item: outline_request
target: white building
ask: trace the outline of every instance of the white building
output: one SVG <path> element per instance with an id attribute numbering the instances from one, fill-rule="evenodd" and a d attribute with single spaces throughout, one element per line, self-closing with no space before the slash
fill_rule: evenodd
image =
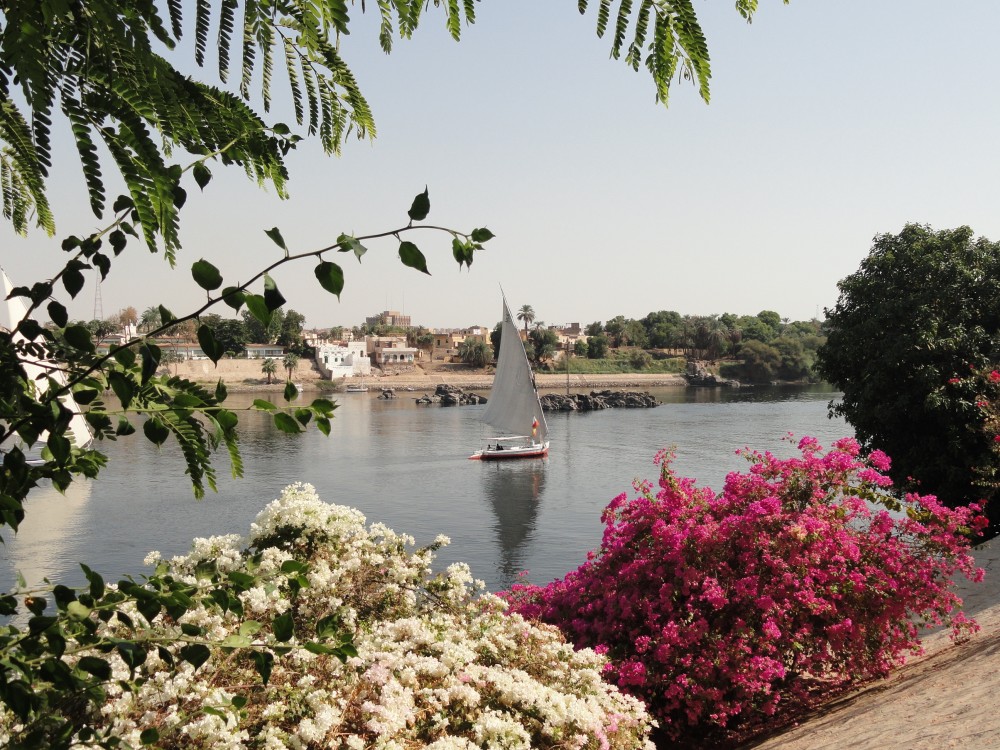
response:
<path id="1" fill-rule="evenodd" d="M 371 361 L 366 352 L 366 345 L 364 341 L 328 344 L 322 344 L 316 348 L 316 362 L 324 376 L 333 379 L 370 375 L 371 371 Z"/>

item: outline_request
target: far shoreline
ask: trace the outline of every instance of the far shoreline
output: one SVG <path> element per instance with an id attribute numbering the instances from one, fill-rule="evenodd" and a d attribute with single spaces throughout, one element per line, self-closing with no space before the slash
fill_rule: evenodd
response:
<path id="1" fill-rule="evenodd" d="M 451 373 L 411 373 L 392 375 L 374 375 L 362 379 L 370 392 L 380 393 L 385 390 L 432 392 L 441 384 L 465 390 L 488 392 L 492 386 L 493 374 Z M 576 391 L 586 391 L 612 389 L 685 388 L 689 385 L 682 375 L 665 373 L 618 373 L 604 374 L 570 375 L 568 382 L 569 388 Z M 223 375 L 221 379 L 229 393 L 282 392 L 288 381 L 278 380 L 270 384 L 262 383 L 230 382 Z M 317 377 L 307 378 L 297 375 L 294 381 L 304 392 L 338 394 L 344 393 L 338 381 L 323 380 Z M 567 386 L 566 374 L 535 374 L 536 384 L 540 391 L 566 390 Z M 193 376 L 177 373 L 182 377 L 187 377 L 201 383 L 213 386 L 220 378 L 206 378 L 204 372 Z M 351 383 L 361 383 L 361 378 L 353 378 Z"/>

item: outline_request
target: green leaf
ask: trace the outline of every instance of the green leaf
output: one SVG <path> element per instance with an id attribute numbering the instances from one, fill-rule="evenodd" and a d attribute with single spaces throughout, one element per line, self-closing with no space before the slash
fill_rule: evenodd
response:
<path id="1" fill-rule="evenodd" d="M 257 621 L 249 620 L 240 625 L 239 630 L 239 635 L 252 636 L 259 632 L 263 628 L 262 623 Z"/>
<path id="2" fill-rule="evenodd" d="M 95 350 L 90 331 L 85 327 L 81 325 L 75 325 L 64 328 L 64 338 L 69 345 L 78 350 L 93 353 Z"/>
<path id="3" fill-rule="evenodd" d="M 133 670 L 144 663 L 147 655 L 145 649 L 141 646 L 135 643 L 128 641 L 119 641 L 115 648 L 119 655 L 128 667 Z"/>
<path id="4" fill-rule="evenodd" d="M 115 360 L 125 368 L 130 368 L 135 364 L 136 358 L 136 353 L 131 347 L 122 347 L 115 350 L 113 355 Z"/>
<path id="5" fill-rule="evenodd" d="M 315 642 L 306 642 L 303 647 L 308 651 L 314 654 L 323 654 L 328 655 L 338 653 L 336 648 Z"/>
<path id="6" fill-rule="evenodd" d="M 197 336 L 201 349 L 210 360 L 217 364 L 224 354 L 224 348 L 222 344 L 218 342 L 212 329 L 206 324 L 202 324 L 197 331 Z"/>
<path id="7" fill-rule="evenodd" d="M 284 250 L 287 256 L 289 251 L 278 227 L 274 227 L 269 230 L 265 230 L 265 234 L 277 245 Z"/>
<path id="8" fill-rule="evenodd" d="M 273 412 L 277 410 L 276 406 L 270 402 L 262 399 L 254 399 L 252 403 L 254 408 L 262 411 Z"/>
<path id="9" fill-rule="evenodd" d="M 334 263 L 324 261 L 317 265 L 314 272 L 317 279 L 322 287 L 339 298 L 344 285 L 344 277 L 343 272 L 340 266 Z"/>
<path id="10" fill-rule="evenodd" d="M 121 402 L 123 408 L 127 410 L 130 404 L 131 404 L 135 389 L 132 380 L 121 372 L 116 370 L 112 370 L 107 374 L 108 382 L 115 394 Z"/>
<path id="11" fill-rule="evenodd" d="M 276 412 L 273 417 L 275 426 L 283 432 L 293 434 L 301 432 L 299 426 L 292 416 L 284 412 Z"/>
<path id="12" fill-rule="evenodd" d="M 278 289 L 276 284 L 270 275 L 265 274 L 264 279 L 264 293 L 263 297 L 266 308 L 271 312 L 281 307 L 286 301 Z"/>
<path id="13" fill-rule="evenodd" d="M 159 347 L 145 340 L 140 347 L 140 354 L 142 361 L 142 367 L 141 382 L 144 386 L 155 373 L 160 364 L 161 354 Z M 164 311 L 161 306 L 161 313 Z"/>
<path id="14" fill-rule="evenodd" d="M 208 261 L 201 259 L 193 264 L 191 270 L 193 278 L 199 286 L 208 291 L 212 291 L 219 288 L 223 284 L 223 279 L 220 273 L 216 267 Z"/>
<path id="15" fill-rule="evenodd" d="M 179 655 L 182 660 L 191 664 L 196 670 L 208 660 L 211 654 L 209 648 L 202 644 L 188 644 L 180 649 Z"/>
<path id="16" fill-rule="evenodd" d="M 77 667 L 86 672 L 102 680 L 109 680 L 112 674 L 112 670 L 109 662 L 104 659 L 92 656 L 84 656 L 77 662 Z"/>
<path id="17" fill-rule="evenodd" d="M 474 247 L 471 243 L 465 242 L 456 237 L 452 241 L 453 256 L 460 266 L 466 265 L 470 268 L 473 260 Z"/>
<path id="18" fill-rule="evenodd" d="M 252 642 L 250 638 L 244 635 L 235 634 L 231 634 L 224 639 L 219 645 L 225 648 L 245 648 L 251 646 Z"/>
<path id="19" fill-rule="evenodd" d="M 339 635 L 341 628 L 340 619 L 336 616 L 327 616 L 319 620 L 316 625 L 317 635 L 320 638 L 330 638 Z"/>
<path id="20" fill-rule="evenodd" d="M 285 386 L 283 396 L 286 401 L 291 401 L 295 400 L 298 396 L 298 390 L 293 382 L 288 382 Z"/>
<path id="21" fill-rule="evenodd" d="M 200 189 L 203 190 L 209 183 L 212 178 L 212 174 L 208 167 L 202 162 L 196 162 L 192 170 L 193 176 Z"/>
<path id="22" fill-rule="evenodd" d="M 81 264 L 76 264 L 72 260 L 65 269 L 62 278 L 63 284 L 67 292 L 74 298 L 83 288 L 85 281 L 84 277 L 80 269 Z"/>
<path id="23" fill-rule="evenodd" d="M 415 244 L 407 241 L 402 241 L 399 247 L 399 256 L 404 265 L 414 268 L 430 276 L 426 263 L 425 257 Z"/>
<path id="24" fill-rule="evenodd" d="M 291 559 L 284 561 L 280 567 L 280 571 L 285 574 L 299 574 L 306 573 L 309 569 L 309 564 L 298 560 Z"/>
<path id="25" fill-rule="evenodd" d="M 128 419 L 123 416 L 120 416 L 115 432 L 116 436 L 125 436 L 133 434 L 137 431 Z"/>
<path id="26" fill-rule="evenodd" d="M 102 577 L 97 573 L 84 564 L 80 565 L 86 577 L 90 586 L 89 591 L 90 595 L 96 599 L 103 597 L 105 590 L 105 585 Z"/>
<path id="27" fill-rule="evenodd" d="M 175 320 L 176 316 L 169 310 L 162 305 L 159 305 L 158 308 L 162 325 L 166 325 Z"/>
<path id="28" fill-rule="evenodd" d="M 253 659 L 255 664 L 256 670 L 261 677 L 263 683 L 267 685 L 273 668 L 274 657 L 270 652 L 266 651 L 253 653 Z"/>
<path id="29" fill-rule="evenodd" d="M 325 436 L 329 436 L 331 431 L 331 424 L 329 419 L 325 417 L 321 417 L 316 419 L 316 426 Z"/>
<path id="30" fill-rule="evenodd" d="M 227 387 L 221 377 L 217 384 L 215 390 L 215 398 L 217 402 L 221 403 L 225 401 L 228 395 Z"/>
<path id="31" fill-rule="evenodd" d="M 275 639 L 280 642 L 287 642 L 293 637 L 294 631 L 294 627 L 292 614 L 289 610 L 274 619 L 272 623 L 272 629 Z"/>
<path id="32" fill-rule="evenodd" d="M 237 287 L 233 286 L 224 288 L 221 294 L 221 298 L 228 306 L 237 311 L 242 307 L 245 301 L 245 293 Z"/>
<path id="33" fill-rule="evenodd" d="M 62 304 L 54 300 L 48 303 L 47 307 L 47 311 L 51 320 L 59 327 L 65 327 L 68 322 L 68 314 L 66 309 Z"/>
<path id="34" fill-rule="evenodd" d="M 414 198 L 408 213 L 409 218 L 413 221 L 421 221 L 425 219 L 429 212 L 430 208 L 429 194 L 426 185 L 425 190 Z"/>
<path id="35" fill-rule="evenodd" d="M 367 251 L 366 247 L 354 237 L 342 233 L 338 238 L 338 252 L 353 252 L 360 263 L 362 257 Z"/>
<path id="36" fill-rule="evenodd" d="M 271 311 L 267 306 L 264 297 L 259 295 L 247 294 L 244 300 L 247 307 L 253 317 L 261 323 L 265 327 L 269 325 L 271 318 Z"/>
<path id="37" fill-rule="evenodd" d="M 485 242 L 491 239 L 495 236 L 491 231 L 485 228 L 475 228 L 471 234 L 471 239 L 475 242 L 480 243 Z"/>
<path id="38" fill-rule="evenodd" d="M 337 404 L 327 399 L 321 398 L 317 398 L 312 401 L 311 408 L 317 412 L 325 416 L 332 416 L 333 412 L 337 408 Z"/>
<path id="39" fill-rule="evenodd" d="M 68 604 L 66 608 L 67 614 L 70 618 L 77 620 L 83 620 L 88 619 L 92 611 L 90 608 L 78 601 L 73 601 Z"/>
<path id="40" fill-rule="evenodd" d="M 109 237 L 110 244 L 112 245 L 114 255 L 117 256 L 124 250 L 127 245 L 127 236 L 122 230 L 115 230 Z"/>
<path id="41" fill-rule="evenodd" d="M 158 446 L 163 444 L 169 436 L 169 430 L 161 421 L 158 417 L 152 417 L 143 424 L 143 432 L 149 440 Z"/>
<path id="42" fill-rule="evenodd" d="M 153 745 L 159 741 L 160 737 L 158 730 L 155 728 L 150 728 L 143 730 L 140 734 L 140 740 L 141 744 L 146 746 Z"/>

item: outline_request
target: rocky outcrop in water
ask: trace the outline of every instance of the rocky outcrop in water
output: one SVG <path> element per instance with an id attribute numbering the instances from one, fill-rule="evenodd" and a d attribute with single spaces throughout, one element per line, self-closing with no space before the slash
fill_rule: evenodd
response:
<path id="1" fill-rule="evenodd" d="M 458 387 L 445 384 L 441 384 L 436 387 L 433 396 L 424 396 L 417 399 L 418 403 L 438 403 L 443 406 L 449 406 L 483 404 L 486 403 L 487 399 L 477 394 L 465 391 Z"/>
<path id="2" fill-rule="evenodd" d="M 562 394 L 546 394 L 540 397 L 543 410 L 548 411 L 586 411 L 611 408 L 651 408 L 661 404 L 649 392 L 639 392 L 604 390 L 602 391 L 591 391 L 590 395 L 580 393 L 568 395 Z"/>
<path id="3" fill-rule="evenodd" d="M 698 387 L 726 387 L 741 388 L 740 382 L 736 380 L 723 379 L 715 375 L 708 370 L 703 362 L 697 361 L 689 361 L 687 365 L 687 370 L 684 376 L 689 386 Z"/>

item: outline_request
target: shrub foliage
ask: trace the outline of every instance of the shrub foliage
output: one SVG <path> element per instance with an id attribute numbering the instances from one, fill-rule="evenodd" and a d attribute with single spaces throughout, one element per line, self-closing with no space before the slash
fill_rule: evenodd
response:
<path id="1" fill-rule="evenodd" d="M 908 495 L 901 503 L 887 493 L 889 458 L 877 451 L 864 460 L 854 439 L 841 440 L 826 454 L 813 438 L 799 442 L 801 456 L 787 459 L 745 450 L 751 469 L 730 474 L 720 495 L 673 473 L 670 453 L 662 453 L 659 492 L 648 482 L 636 482 L 637 497 L 618 496 L 605 511 L 603 544 L 576 570 L 547 586 L 517 585 L 507 594 L 516 612 L 557 625 L 577 644 L 609 653 L 608 679 L 644 700 L 670 739 L 699 740 L 771 721 L 777 711 L 809 704 L 816 695 L 886 673 L 909 653 L 918 652 L 920 625 L 949 622 L 958 634 L 976 627 L 955 609 L 961 601 L 949 587 L 956 571 L 976 580 L 982 576 L 968 553 L 968 536 L 986 523 L 974 508 L 946 509 L 932 496 Z"/>
<path id="2" fill-rule="evenodd" d="M 476 587 L 464 563 L 432 573 L 433 554 L 447 539 L 414 551 L 413 540 L 376 523 L 369 527 L 355 509 L 322 503 L 309 485 L 293 485 L 259 514 L 246 541 L 235 535 L 196 540 L 191 554 L 166 561 L 151 553 L 157 572 L 146 581 L 107 586 L 89 569 L 90 587 L 78 593 L 59 586 L 56 614 L 46 616 L 44 601 L 38 595 L 26 597 L 32 616 L 25 629 L 0 627 L 1 745 L 56 748 L 70 746 L 224 748 L 431 748 L 449 750 L 480 748 L 651 748 L 646 738 L 651 723 L 641 703 L 601 680 L 605 658 L 590 650 L 575 651 L 554 628 L 529 624 L 492 595 L 473 598 Z M 9 612 L 13 596 L 1 600 Z"/>

